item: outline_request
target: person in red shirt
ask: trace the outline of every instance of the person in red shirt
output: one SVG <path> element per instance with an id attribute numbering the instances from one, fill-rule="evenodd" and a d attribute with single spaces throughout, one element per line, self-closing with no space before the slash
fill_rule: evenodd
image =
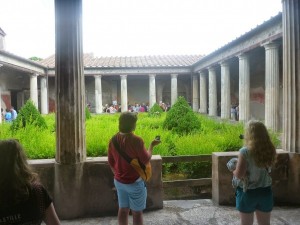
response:
<path id="1" fill-rule="evenodd" d="M 133 225 L 143 225 L 143 211 L 146 207 L 147 190 L 144 182 L 134 168 L 119 154 L 111 139 L 108 148 L 108 162 L 114 174 L 114 183 L 117 190 L 119 207 L 118 216 L 118 221 L 119 225 L 127 225 L 129 212 L 131 209 L 133 218 Z M 153 147 L 160 143 L 160 140 L 154 139 L 151 143 L 148 150 L 145 148 L 143 139 L 132 132 L 136 129 L 137 113 L 125 112 L 119 116 L 119 131 L 116 135 L 120 149 L 125 151 L 130 158 L 138 158 L 141 162 L 145 164 L 149 162 L 152 156 Z"/>

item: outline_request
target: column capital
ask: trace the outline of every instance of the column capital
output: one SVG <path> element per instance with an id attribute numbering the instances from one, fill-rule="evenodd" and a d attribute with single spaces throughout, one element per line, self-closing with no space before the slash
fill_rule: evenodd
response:
<path id="1" fill-rule="evenodd" d="M 156 74 L 149 74 L 149 77 L 156 77 Z"/>
<path id="2" fill-rule="evenodd" d="M 33 73 L 29 75 L 32 77 L 38 77 L 40 75 L 36 73 Z"/>
<path id="3" fill-rule="evenodd" d="M 95 74 L 94 77 L 95 78 L 99 77 L 100 78 L 103 76 L 100 74 Z"/>
<path id="4" fill-rule="evenodd" d="M 199 75 L 206 75 L 206 72 L 204 70 L 200 70 L 199 72 L 198 70 Z"/>
<path id="5" fill-rule="evenodd" d="M 126 79 L 127 77 L 127 75 L 120 75 L 121 79 Z"/>
<path id="6" fill-rule="evenodd" d="M 172 79 L 173 78 L 177 78 L 178 76 L 178 74 L 171 74 Z"/>
<path id="7" fill-rule="evenodd" d="M 249 54 L 244 52 L 245 53 L 241 53 L 236 56 L 239 58 L 239 60 L 248 59 L 249 58 Z"/>
<path id="8" fill-rule="evenodd" d="M 222 61 L 219 63 L 221 67 L 228 67 L 229 66 L 229 62 L 227 61 Z"/>
<path id="9" fill-rule="evenodd" d="M 207 68 L 209 72 L 212 71 L 216 71 L 216 67 L 215 66 L 211 66 Z"/>
<path id="10" fill-rule="evenodd" d="M 279 43 L 275 42 L 274 42 L 270 41 L 272 42 L 267 42 L 261 45 L 261 46 L 265 48 L 265 50 L 272 49 L 277 49 L 279 47 Z"/>

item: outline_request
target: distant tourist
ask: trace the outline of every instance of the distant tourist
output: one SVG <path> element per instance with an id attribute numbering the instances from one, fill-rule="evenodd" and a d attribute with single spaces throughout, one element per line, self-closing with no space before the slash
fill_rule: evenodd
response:
<path id="1" fill-rule="evenodd" d="M 5 115 L 5 121 L 7 122 L 11 122 L 12 120 L 12 113 L 11 112 L 7 107 Z"/>
<path id="2" fill-rule="evenodd" d="M 269 134 L 264 124 L 259 121 L 251 120 L 246 125 L 244 137 L 245 142 L 245 146 L 239 150 L 238 162 L 235 170 L 233 171 L 233 175 L 239 179 L 247 178 L 247 191 L 243 190 L 243 182 L 239 182 L 239 185 L 236 189 L 236 207 L 240 213 L 241 224 L 252 225 L 254 220 L 254 212 L 255 214 L 259 225 L 269 225 L 271 213 L 273 206 L 272 179 L 270 175 L 271 167 L 274 164 L 276 156 L 276 151 L 274 146 L 271 141 Z"/>
<path id="3" fill-rule="evenodd" d="M 10 109 L 12 116 L 12 120 L 15 120 L 17 117 L 17 113 L 15 109 L 13 108 L 15 107 L 11 107 L 11 111 Z"/>

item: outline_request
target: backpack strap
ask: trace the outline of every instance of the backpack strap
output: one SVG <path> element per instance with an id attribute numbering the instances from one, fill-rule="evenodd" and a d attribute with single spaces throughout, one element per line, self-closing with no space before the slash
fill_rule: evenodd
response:
<path id="1" fill-rule="evenodd" d="M 117 140 L 117 135 L 114 135 L 112 139 L 112 142 L 115 148 L 120 155 L 130 164 L 130 162 L 132 161 L 132 157 L 131 159 L 121 148 L 120 150 L 120 147 Z"/>

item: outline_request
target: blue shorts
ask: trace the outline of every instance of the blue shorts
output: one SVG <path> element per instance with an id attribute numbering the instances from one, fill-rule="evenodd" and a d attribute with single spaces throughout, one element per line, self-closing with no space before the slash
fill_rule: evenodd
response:
<path id="1" fill-rule="evenodd" d="M 243 188 L 237 187 L 236 192 L 236 207 L 240 212 L 245 213 L 252 213 L 257 210 L 264 212 L 271 212 L 273 208 L 273 195 L 271 187 L 258 188 L 254 189 L 249 189 L 245 192 L 243 192 Z"/>
<path id="2" fill-rule="evenodd" d="M 146 207 L 147 190 L 146 187 L 145 182 L 140 178 L 131 184 L 125 184 L 121 183 L 114 179 L 114 183 L 117 190 L 119 208 L 129 208 L 134 211 L 143 211 Z"/>

